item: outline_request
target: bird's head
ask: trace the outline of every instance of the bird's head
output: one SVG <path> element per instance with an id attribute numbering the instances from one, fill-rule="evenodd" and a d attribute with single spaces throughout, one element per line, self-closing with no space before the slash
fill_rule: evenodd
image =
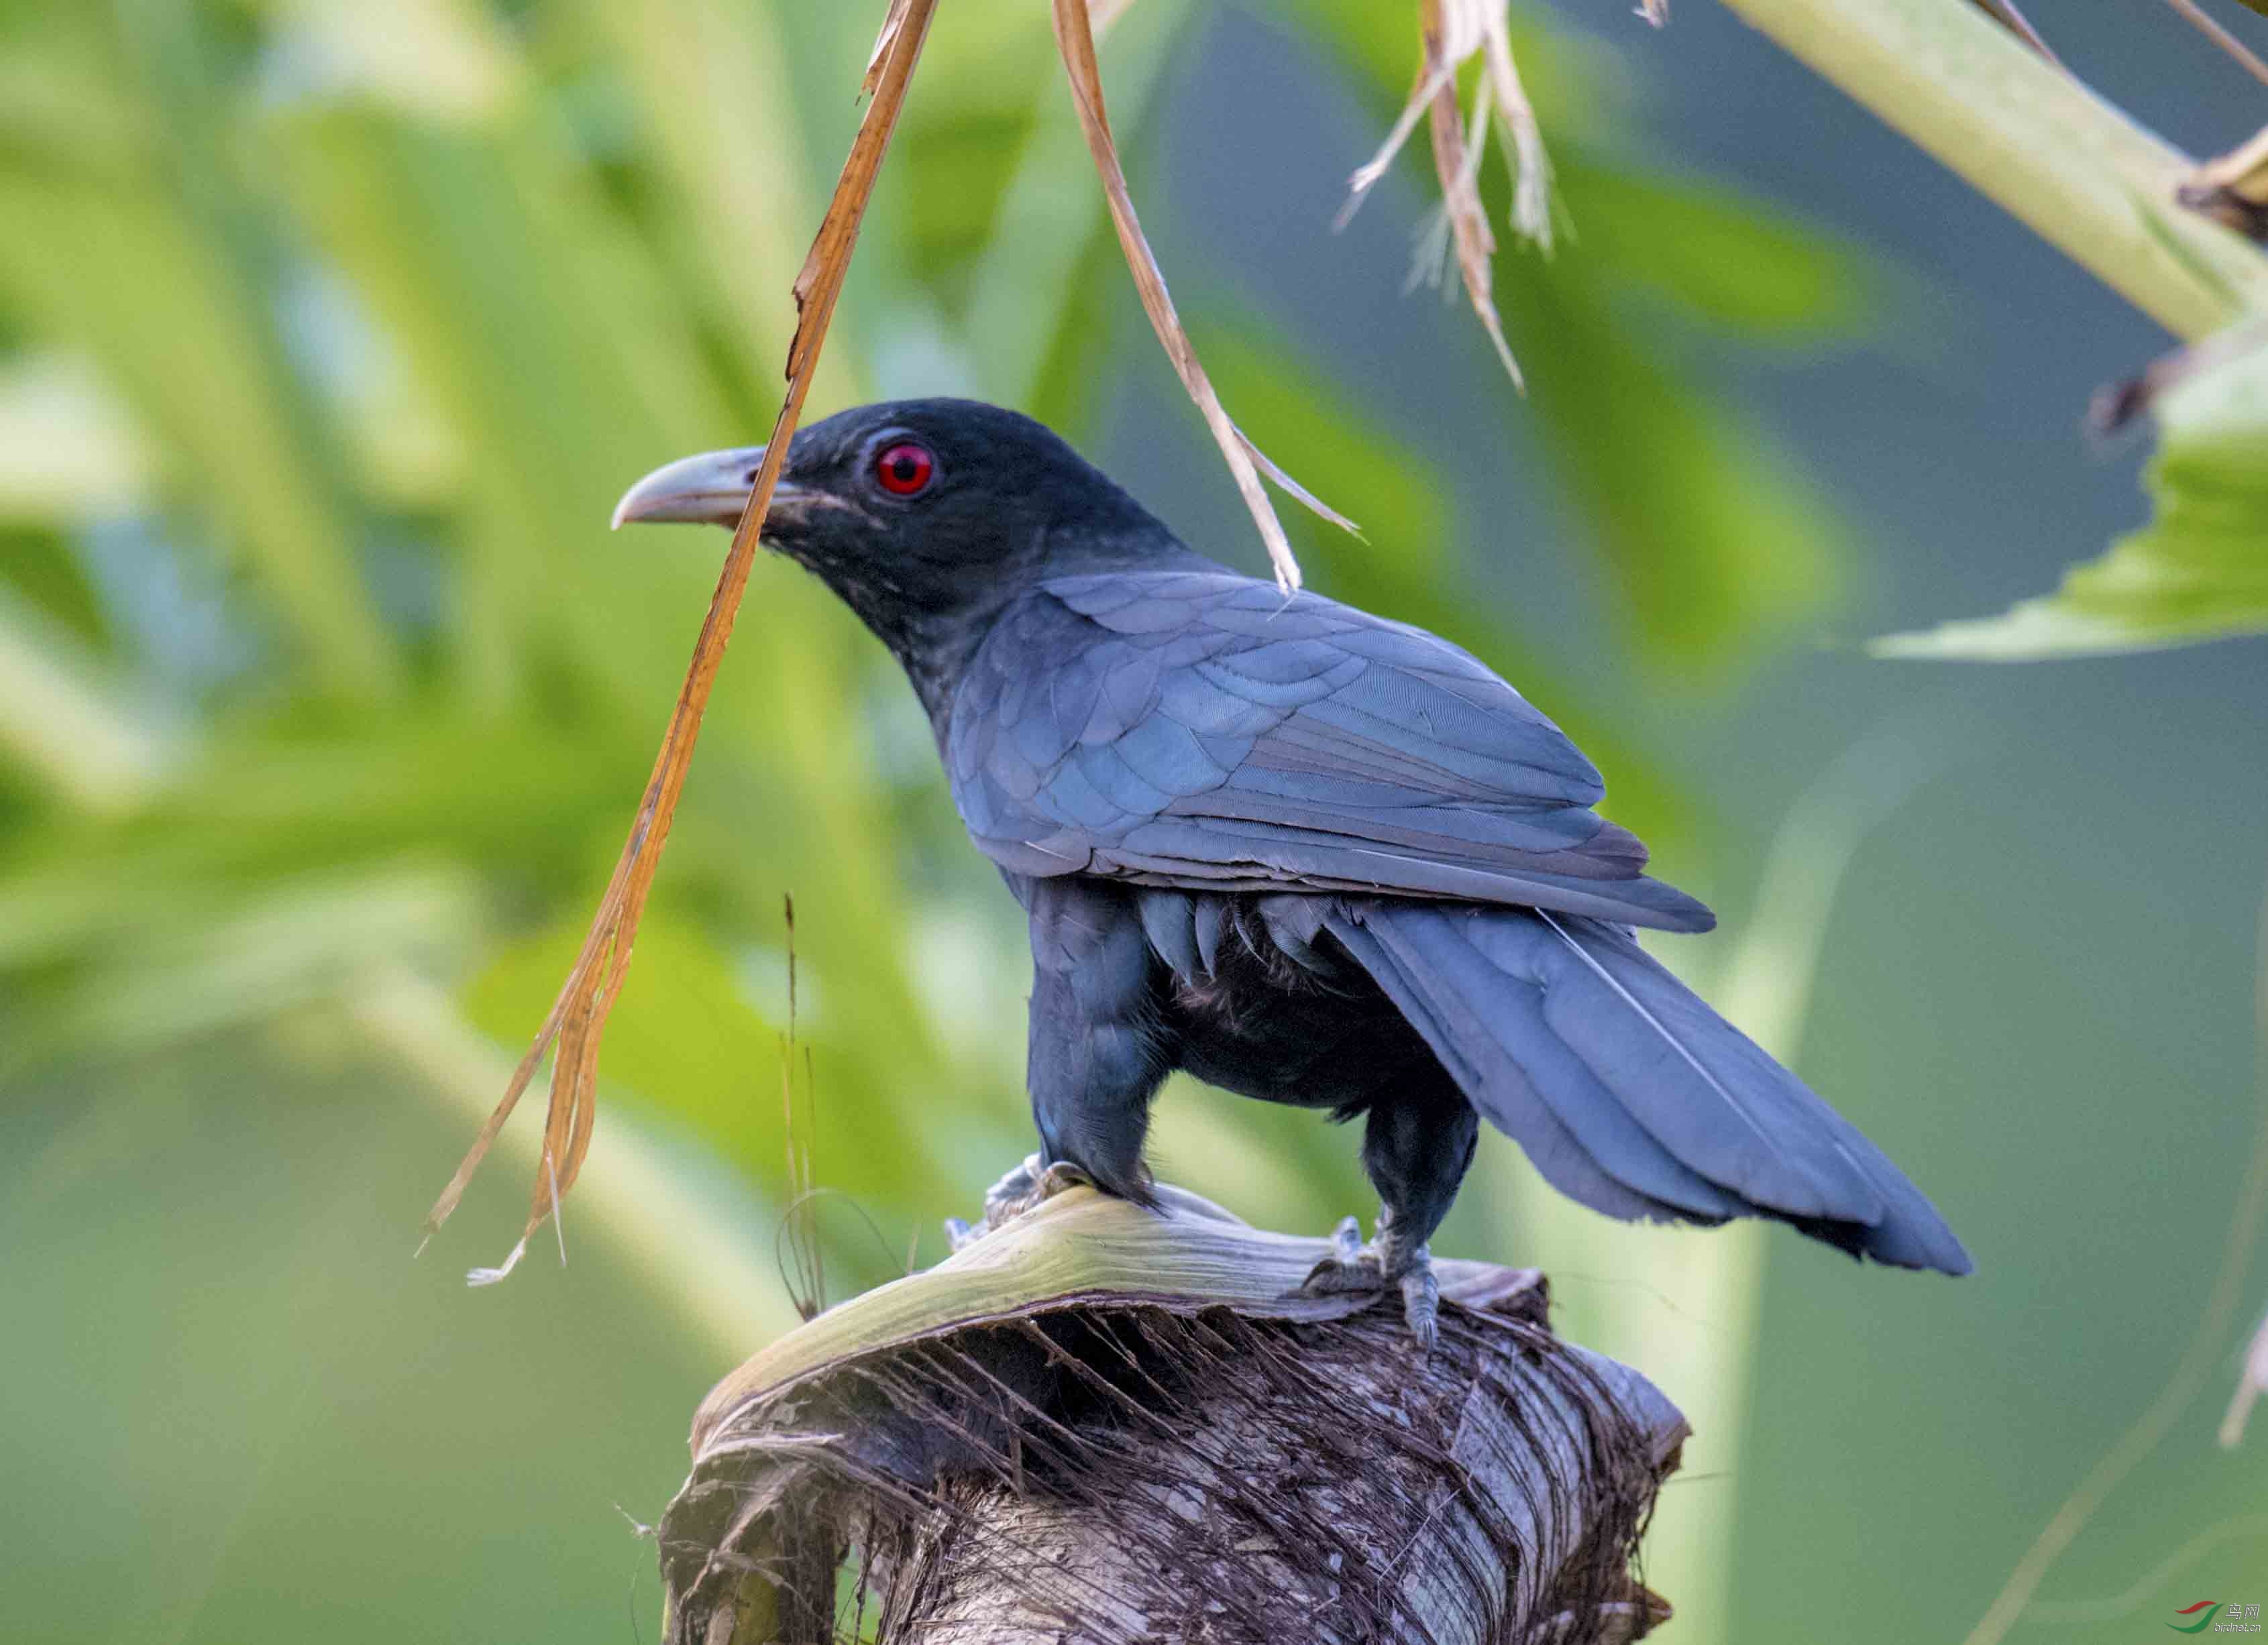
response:
<path id="1" fill-rule="evenodd" d="M 913 668 L 917 651 L 947 645 L 996 612 L 1039 574 L 1093 563 L 1148 558 L 1177 547 L 1166 528 L 1052 431 L 1026 416 L 976 401 L 938 399 L 880 403 L 839 413 L 796 434 L 762 531 L 763 542 L 818 574 Z M 747 502 L 766 448 L 751 446 L 683 459 L 646 475 L 622 498 L 613 522 L 684 521 L 736 525 Z"/>

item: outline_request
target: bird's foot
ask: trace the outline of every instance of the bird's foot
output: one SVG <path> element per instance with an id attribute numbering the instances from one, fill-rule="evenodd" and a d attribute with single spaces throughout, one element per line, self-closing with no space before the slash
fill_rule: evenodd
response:
<path id="1" fill-rule="evenodd" d="M 1377 1252 L 1362 1245 L 1359 1220 L 1350 1215 L 1338 1224 L 1331 1237 L 1332 1252 L 1317 1262 L 1303 1283 L 1302 1290 L 1320 1295 L 1382 1289 L 1383 1268 Z"/>
<path id="2" fill-rule="evenodd" d="M 1042 1164 L 1042 1157 L 1035 1152 L 1005 1175 L 987 1191 L 984 1202 L 987 1224 L 993 1226 L 1074 1187 L 1092 1185 L 1092 1179 L 1082 1168 L 1064 1160 Z"/>
<path id="3" fill-rule="evenodd" d="M 982 1224 L 974 1226 L 958 1218 L 946 1218 L 945 1228 L 950 1249 L 957 1252 L 1020 1214 L 1075 1186 L 1092 1186 L 1092 1179 L 1079 1167 L 1063 1160 L 1043 1164 L 1040 1155 L 1034 1153 L 997 1181 L 986 1193 Z"/>
<path id="4" fill-rule="evenodd" d="M 1314 1296 L 1397 1290 L 1402 1298 L 1405 1320 L 1423 1351 L 1430 1351 L 1438 1338 L 1439 1285 L 1431 1267 L 1429 1249 L 1423 1242 L 1412 1245 L 1396 1237 L 1389 1215 L 1381 1211 L 1376 1239 L 1367 1245 L 1362 1244 L 1359 1219 L 1349 1215 L 1333 1231 L 1331 1253 L 1314 1265 L 1301 1289 Z"/>

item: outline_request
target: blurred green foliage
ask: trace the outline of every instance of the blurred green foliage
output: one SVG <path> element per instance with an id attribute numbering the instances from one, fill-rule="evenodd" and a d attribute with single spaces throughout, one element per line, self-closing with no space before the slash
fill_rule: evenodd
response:
<path id="1" fill-rule="evenodd" d="M 425 0 L 378 23 L 344 4 L 15 8 L 4 42 L 12 73 L 50 92 L 22 106 L 0 159 L 1 276 L 26 435 L 76 450 L 90 419 L 122 429 L 118 462 L 57 496 L 23 453 L 7 596 L 14 670 L 48 683 L 6 711 L 26 788 L 10 811 L 6 1065 L 25 1074 L 92 1051 L 249 1024 L 396 963 L 462 985 L 482 1025 L 513 1039 L 534 1024 L 627 809 L 703 598 L 710 567 L 681 540 L 611 541 L 600 528 L 622 482 L 660 458 L 740 435 L 766 408 L 787 314 L 780 292 L 850 111 L 838 92 L 865 21 L 718 4 L 490 7 Z M 844 1112 L 885 1113 L 910 1086 L 995 1086 L 1010 1057 L 940 1044 L 899 908 L 948 927 L 983 878 L 953 852 L 932 772 L 871 650 L 813 585 L 776 572 L 758 584 L 677 838 L 649 941 L 738 1002 L 711 1007 L 760 1046 L 776 1024 L 732 978 L 777 938 L 770 909 L 791 885 L 807 908 L 802 960 L 826 1003 L 806 1027 Z M 1835 533 L 1797 481 L 1750 459 L 1758 439 L 1608 306 L 1617 284 L 1669 297 L 1700 318 L 1771 331 L 1846 319 L 1830 250 L 1745 210 L 1719 192 L 1678 193 L 1587 161 L 1571 120 L 1562 164 L 1609 227 L 1558 261 L 1506 261 L 1506 291 L 1545 389 L 1531 409 L 1547 426 L 1642 639 L 1673 666 L 1735 654 L 1823 597 Z M 968 5 L 938 36 L 867 245 L 833 368 L 836 401 L 936 355 L 978 361 L 984 390 L 1043 407 L 1075 437 L 1094 408 L 1096 349 L 1139 342 L 1104 317 L 1126 294 L 1056 84 L 1043 21 L 1016 7 Z M 1242 317 L 1211 327 L 1225 374 L 1254 426 L 1327 471 L 1338 500 L 1381 524 L 1373 550 L 1311 541 L 1350 596 L 1449 625 L 1466 532 L 1421 454 L 1384 441 L 1352 385 L 1330 385 Z M 1648 191 L 1697 233 L 1739 244 L 1763 276 L 1744 308 L 1610 227 Z M 608 1064 L 638 1099 L 678 1115 L 774 1188 L 778 1138 L 712 1091 Z M 1147 84 L 1201 33 L 1162 0 L 1113 41 L 1133 130 Z M 1401 62 L 1404 29 L 1347 11 L 1330 19 L 1354 71 Z M 889 1202 L 931 1179 L 935 1163 L 892 1150 L 858 1186 Z M 1676 805 L 1630 756 L 1627 815 L 1674 830 Z M 1454 624 L 1521 679 L 1521 635 Z M 204 654 L 172 654 L 186 606 Z M 58 738 L 54 700 L 97 733 Z M 1581 730 L 1580 688 L 1543 692 Z M 61 375 L 79 415 L 42 409 Z M 1675 472 L 1634 484 L 1633 459 Z"/>
<path id="2" fill-rule="evenodd" d="M 2268 631 L 2268 481 L 2263 478 L 2261 454 L 2268 441 L 2268 355 L 2254 322 L 2199 345 L 2194 372 L 2158 394 L 2152 408 L 2160 437 L 2145 479 L 2154 509 L 2149 525 L 2118 540 L 2102 558 L 2073 567 L 2053 594 L 2023 601 L 1999 617 L 1949 621 L 1928 631 L 1885 637 L 1872 647 L 1882 656 L 2016 661 L 2169 646 Z"/>
<path id="3" fill-rule="evenodd" d="M 619 1638 L 650 1606 L 631 1587 L 650 1560 L 603 1505 L 652 1516 L 700 1387 L 788 1313 L 770 1246 L 784 1192 L 783 892 L 799 904 L 799 1038 L 817 1069 L 820 1221 L 836 1288 L 874 1282 L 1024 1149 L 1021 931 L 951 815 L 911 700 L 845 613 L 785 567 L 759 568 L 608 1046 L 599 1152 L 566 1216 L 577 1266 L 468 1298 L 453 1273 L 500 1254 L 519 1212 L 524 1160 L 499 1157 L 422 1267 L 405 1264 L 416 1220 L 552 997 L 622 836 L 706 599 L 721 539 L 605 532 L 615 495 L 658 461 L 755 436 L 773 411 L 793 275 L 847 136 L 876 8 L 733 0 L 8 0 L 0 16 L 0 1230 L 12 1252 L 0 1305 L 40 1343 L 26 1369 L 1 1371 L 11 1622 L 30 1637 Z M 1694 361 L 1704 339 L 1811 342 L 1855 324 L 1865 285 L 1852 253 L 1712 184 L 1635 165 L 1588 92 L 1609 70 L 1538 20 L 1523 39 L 1578 234 L 1554 260 L 1506 254 L 1498 293 L 1534 389 L 1501 415 L 1540 430 L 1611 628 L 1661 686 L 1704 695 L 1799 633 L 1837 598 L 1845 558 L 1833 510 Z M 1120 382 L 1164 383 L 1080 151 L 1039 6 L 957 0 L 939 24 L 858 258 L 814 413 L 887 392 L 981 393 L 1091 437 Z M 1293 524 L 1318 587 L 1453 632 L 1562 717 L 1615 775 L 1615 812 L 1661 844 L 1706 832 L 1644 740 L 1609 732 L 1592 683 L 1543 666 L 1545 615 L 1474 598 L 1489 525 L 1352 381 L 1219 292 L 1201 265 L 1171 268 L 1230 406 L 1278 460 L 1369 529 L 1364 542 Z M 1160 1129 L 1162 1167 L 1261 1222 L 1322 1227 L 1359 1198 L 1348 1139 L 1300 1117 L 1174 1095 Z M 1359 0 L 1258 9 L 1307 35 L 1382 129 L 1405 91 L 1414 47 L 1402 8 Z M 1144 0 L 1108 42 L 1113 97 L 1145 206 L 1145 114 L 1210 25 L 1189 0 Z M 1714 1362 L 1737 1404 L 1742 1338 Z"/>

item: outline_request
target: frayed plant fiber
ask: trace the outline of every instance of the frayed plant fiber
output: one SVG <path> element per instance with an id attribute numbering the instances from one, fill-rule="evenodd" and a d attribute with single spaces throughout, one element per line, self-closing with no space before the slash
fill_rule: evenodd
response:
<path id="1" fill-rule="evenodd" d="M 1248 1318 L 1230 1307 L 1108 1298 L 1071 1299 L 845 1356 L 745 1402 L 705 1436 L 694 1471 L 660 1525 L 667 1637 L 675 1645 L 817 1645 L 835 1641 L 1180 1642 L 1608 1642 L 1636 1638 L 1668 1612 L 1631 1575 L 1645 1521 L 1684 1432 L 1682 1420 L 1641 1377 L 1552 1337 L 1539 1283 L 1515 1290 L 1504 1312 L 1446 1306 L 1439 1348 L 1422 1360 L 1390 1310 L 1325 1321 Z"/>

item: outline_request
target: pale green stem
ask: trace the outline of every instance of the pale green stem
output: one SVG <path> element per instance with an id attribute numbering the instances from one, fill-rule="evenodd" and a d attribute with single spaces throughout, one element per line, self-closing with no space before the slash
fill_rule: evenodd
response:
<path id="1" fill-rule="evenodd" d="M 2146 313 L 2183 339 L 2197 339 L 2254 310 L 2268 310 L 2268 258 L 2239 237 L 2175 202 L 2175 190 L 2195 164 L 1961 0 L 1725 0 L 1730 8 L 1942 162 Z"/>

